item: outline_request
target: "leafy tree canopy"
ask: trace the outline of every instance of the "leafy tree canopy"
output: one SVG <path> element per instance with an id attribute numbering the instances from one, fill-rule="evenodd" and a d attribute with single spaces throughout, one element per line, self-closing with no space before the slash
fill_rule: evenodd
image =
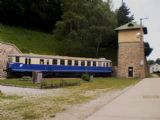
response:
<path id="1" fill-rule="evenodd" d="M 37 29 L 42 31 L 51 32 L 54 28 L 54 26 L 57 20 L 61 20 L 60 19 L 62 13 L 61 12 L 60 1 L 58 0 L 0 0 L 0 22 L 3 24 L 18 26 L 22 26 L 28 28 Z"/>
<path id="2" fill-rule="evenodd" d="M 155 63 L 155 61 L 153 60 L 149 60 L 147 61 L 149 65 L 151 65 Z"/>
<path id="3" fill-rule="evenodd" d="M 160 58 L 157 58 L 155 62 L 159 64 L 160 64 Z"/>
<path id="4" fill-rule="evenodd" d="M 62 0 L 62 10 L 63 14 L 62 17 L 62 21 L 57 22 L 56 27 L 54 31 L 56 38 L 60 40 L 63 40 L 65 44 L 64 45 L 66 46 L 61 46 L 65 49 L 65 53 L 59 52 L 59 54 L 64 54 L 71 55 L 69 54 L 75 55 L 91 57 L 100 57 L 101 52 L 98 52 L 106 48 L 111 43 L 116 43 L 114 28 L 115 28 L 117 23 L 116 18 L 116 16 L 113 11 L 111 11 L 110 5 L 110 1 L 106 2 L 99 0 Z"/>
<path id="5" fill-rule="evenodd" d="M 144 45 L 145 49 L 144 47 L 145 51 L 145 56 L 149 56 L 151 53 L 153 49 L 154 48 L 150 48 L 150 46 L 148 42 L 145 42 Z"/>

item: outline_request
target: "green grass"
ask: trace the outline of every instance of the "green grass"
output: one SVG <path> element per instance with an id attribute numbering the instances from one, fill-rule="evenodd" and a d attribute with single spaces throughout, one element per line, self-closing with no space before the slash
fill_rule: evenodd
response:
<path id="1" fill-rule="evenodd" d="M 36 88 L 40 88 L 40 84 L 33 84 L 31 80 L 26 80 L 28 81 L 21 79 L 7 79 L 3 80 L 0 80 L 0 85 L 14 86 L 23 87 L 27 87 Z"/>
<path id="2" fill-rule="evenodd" d="M 54 37 L 54 35 L 41 32 L 34 31 L 25 29 L 24 28 L 12 27 L 4 25 L 2 26 L 0 26 L 0 41 L 11 43 L 15 44 L 22 52 L 27 53 L 47 54 L 55 54 L 55 50 L 54 48 L 55 44 L 57 47 L 57 43 Z"/>
<path id="3" fill-rule="evenodd" d="M 137 79 L 131 79 L 133 78 L 128 79 L 122 78 L 94 78 L 91 82 L 87 82 L 80 79 L 81 78 L 69 79 L 56 78 L 52 79 L 44 79 L 42 83 L 36 84 L 38 83 L 34 84 L 32 83 L 31 79 L 26 80 L 22 78 L 18 78 L 20 79 L 10 79 L 0 80 L 0 85 L 16 86 L 21 87 L 41 88 L 56 88 L 68 86 L 76 86 L 74 87 L 68 87 L 71 88 L 77 88 L 81 90 L 88 90 L 101 89 L 110 88 L 110 89 L 114 88 L 120 89 L 118 88 L 123 88 L 131 84 L 133 84 L 137 82 Z"/>
<path id="4" fill-rule="evenodd" d="M 19 87 L 23 87 L 38 88 L 56 88 L 68 86 L 79 85 L 81 79 L 58 79 L 60 78 L 54 79 L 44 79 L 41 84 L 39 83 L 33 84 L 32 80 L 30 79 L 26 79 L 28 80 L 21 78 L 17 78 L 19 79 L 10 79 L 0 80 L 0 85 L 15 86 Z"/>
<path id="5" fill-rule="evenodd" d="M 105 88 L 110 89 L 122 89 L 132 84 L 136 84 L 139 80 L 138 79 L 130 78 L 94 78 L 92 82 L 82 82 L 80 86 L 81 87 L 76 86 L 72 87 L 68 87 L 68 89 L 79 90 L 90 90 L 103 89 L 107 89 Z"/>

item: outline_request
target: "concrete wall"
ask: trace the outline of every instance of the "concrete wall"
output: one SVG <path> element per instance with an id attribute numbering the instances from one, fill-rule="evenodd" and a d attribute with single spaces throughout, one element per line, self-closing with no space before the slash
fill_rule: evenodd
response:
<path id="1" fill-rule="evenodd" d="M 3 70 L 6 70 L 7 61 L 8 59 L 7 58 L 8 54 L 18 54 L 22 52 L 13 44 L 6 43 L 2 42 L 0 42 L 0 77 L 5 77 L 6 76 L 6 72 Z"/>

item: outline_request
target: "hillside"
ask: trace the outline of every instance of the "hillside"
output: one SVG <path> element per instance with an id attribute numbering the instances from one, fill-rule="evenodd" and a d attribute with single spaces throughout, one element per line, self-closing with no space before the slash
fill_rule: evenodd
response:
<path id="1" fill-rule="evenodd" d="M 56 44 L 56 39 L 55 41 L 54 35 L 49 34 L 41 32 L 37 32 L 35 31 L 29 30 L 22 28 L 6 26 L 0 26 L 0 41 L 12 43 L 16 45 L 22 52 L 26 53 L 30 53 L 47 54 L 55 54 L 55 50 L 54 47 Z"/>
<path id="2" fill-rule="evenodd" d="M 68 46 L 64 41 L 57 41 L 54 36 L 54 35 L 41 32 L 39 32 L 22 28 L 3 25 L 4 26 L 0 26 L 0 41 L 11 43 L 15 44 L 23 53 L 30 53 L 43 54 L 56 55 L 54 54 L 61 55 L 75 56 L 79 56 L 81 55 L 75 54 L 77 53 L 73 54 L 73 50 L 72 51 L 68 50 L 66 50 Z M 107 48 L 104 50 L 100 50 L 99 53 L 101 57 L 104 57 L 112 60 L 115 65 L 116 62 L 116 54 L 112 54 L 115 53 L 116 53 L 116 49 Z M 83 57 L 91 57 L 95 56 L 90 53 L 89 55 L 82 56 Z M 74 46 L 75 48 L 72 48 L 76 50 L 76 45 L 76 43 L 72 43 L 71 47 L 72 46 Z M 105 53 L 105 57 L 104 55 Z"/>

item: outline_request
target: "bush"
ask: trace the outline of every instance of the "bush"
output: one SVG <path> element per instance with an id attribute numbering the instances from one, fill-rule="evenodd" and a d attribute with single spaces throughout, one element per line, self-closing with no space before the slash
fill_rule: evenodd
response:
<path id="1" fill-rule="evenodd" d="M 81 78 L 83 78 L 81 79 L 89 82 L 90 81 L 90 77 L 88 73 L 83 73 L 85 74 L 82 74 Z"/>

